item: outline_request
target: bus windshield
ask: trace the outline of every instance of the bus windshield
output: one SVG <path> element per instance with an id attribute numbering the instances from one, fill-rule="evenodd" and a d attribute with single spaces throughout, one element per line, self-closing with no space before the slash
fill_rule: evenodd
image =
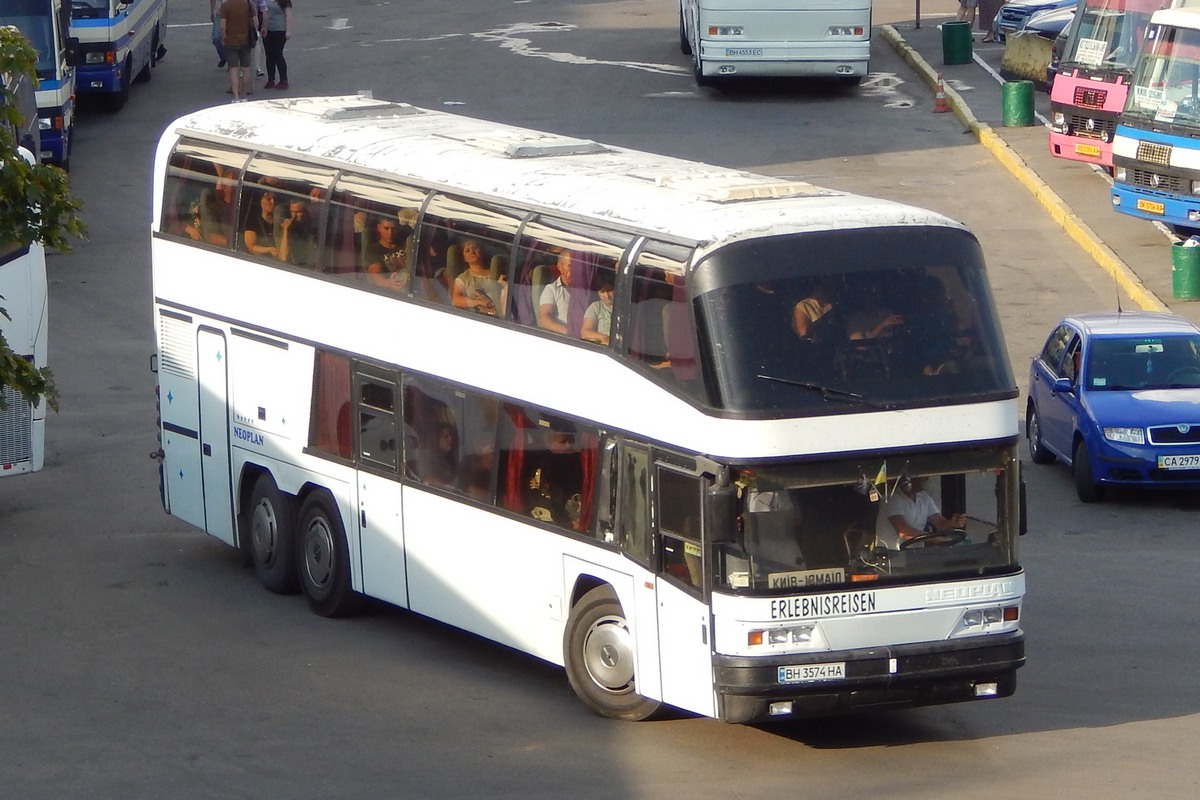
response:
<path id="1" fill-rule="evenodd" d="M 1160 0 L 1085 0 L 1077 11 L 1068 46 L 1061 62 L 1088 68 L 1110 71 L 1132 71 L 1151 13 L 1164 6 Z"/>
<path id="2" fill-rule="evenodd" d="M 740 524 L 736 542 L 719 545 L 714 587 L 752 593 L 822 589 L 846 583 L 887 584 L 1010 573 L 1017 562 L 1017 467 L 1012 449 L 999 447 L 905 456 L 735 469 L 739 498 Z M 897 517 L 905 517 L 916 530 L 903 535 Z"/>
<path id="3" fill-rule="evenodd" d="M 824 414 L 1012 396 L 1015 384 L 1008 365 L 977 241 L 964 231 L 916 227 L 846 230 L 762 239 L 731 245 L 711 255 L 696 271 L 701 341 L 711 363 L 718 405 L 731 410 L 771 414 Z"/>
<path id="4" fill-rule="evenodd" d="M 28 39 L 37 52 L 36 74 L 40 78 L 55 77 L 55 53 L 53 27 L 51 15 L 51 3 L 46 0 L 6 0 L 3 11 L 0 15 L 0 25 L 14 26 Z"/>
<path id="5" fill-rule="evenodd" d="M 1162 26 L 1158 37 L 1149 42 L 1149 50 L 1145 53 L 1136 70 L 1123 114 L 1127 116 L 1153 120 L 1165 123 L 1179 123 L 1194 125 L 1200 122 L 1200 30 Z"/>

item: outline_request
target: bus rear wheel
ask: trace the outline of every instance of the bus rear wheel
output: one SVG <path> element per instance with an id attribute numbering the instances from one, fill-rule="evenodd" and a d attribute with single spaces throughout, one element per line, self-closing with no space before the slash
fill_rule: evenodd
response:
<path id="1" fill-rule="evenodd" d="M 564 651 L 566 670 L 571 687 L 584 704 L 601 716 L 630 721 L 644 720 L 659 710 L 661 703 L 637 694 L 634 670 L 635 658 L 633 639 L 619 602 L 612 588 L 606 585 L 591 590 L 572 608 L 564 635 Z"/>
<path id="2" fill-rule="evenodd" d="M 256 481 L 252 492 L 248 516 L 249 524 L 249 546 L 252 563 L 261 584 L 269 591 L 279 594 L 293 593 L 298 589 L 295 554 L 294 499 L 279 490 L 271 476 L 265 472 Z"/>
<path id="3" fill-rule="evenodd" d="M 312 611 L 322 617 L 344 617 L 357 612 L 361 606 L 361 596 L 352 589 L 348 546 L 343 526 L 335 505 L 324 493 L 318 492 L 309 496 L 301 506 L 299 534 L 299 577 L 302 590 Z"/>

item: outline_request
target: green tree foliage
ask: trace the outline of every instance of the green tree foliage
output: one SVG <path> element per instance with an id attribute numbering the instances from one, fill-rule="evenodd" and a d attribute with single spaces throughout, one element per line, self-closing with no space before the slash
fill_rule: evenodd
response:
<path id="1" fill-rule="evenodd" d="M 28 163 L 17 150 L 14 132 L 21 129 L 22 117 L 15 98 L 4 80 L 0 125 L 0 242 L 42 242 L 47 249 L 69 250 L 71 237 L 82 237 L 87 233 L 78 213 L 82 206 L 71 196 L 66 172 L 56 166 Z M 11 387 L 32 404 L 43 398 L 51 409 L 57 410 L 57 394 L 50 371 L 33 365 L 11 350 L 3 335 L 4 322 L 11 320 L 6 311 L 0 306 L 0 386 Z M 26 38 L 14 29 L 0 26 L 0 75 L 24 75 L 34 81 L 37 53 Z M 4 396 L 0 394 L 0 410 L 5 406 Z"/>

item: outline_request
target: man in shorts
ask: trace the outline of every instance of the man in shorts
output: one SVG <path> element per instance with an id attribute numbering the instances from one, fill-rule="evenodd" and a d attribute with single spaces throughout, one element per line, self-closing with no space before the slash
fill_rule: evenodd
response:
<path id="1" fill-rule="evenodd" d="M 251 84 L 252 51 L 250 36 L 250 26 L 258 21 L 251 0 L 227 0 L 220 6 L 220 36 L 226 52 L 231 91 L 234 103 L 244 102 Z"/>

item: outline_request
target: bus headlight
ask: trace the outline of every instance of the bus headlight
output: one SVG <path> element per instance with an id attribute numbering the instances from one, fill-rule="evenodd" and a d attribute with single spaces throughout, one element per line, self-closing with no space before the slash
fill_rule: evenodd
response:
<path id="1" fill-rule="evenodd" d="M 1052 113 L 1052 125 L 1055 129 L 1062 130 L 1065 125 L 1065 114 L 1059 110 Z"/>
<path id="2" fill-rule="evenodd" d="M 861 26 L 830 26 L 828 30 L 828 34 L 835 37 L 840 36 L 855 36 L 860 37 L 864 35 L 864 28 Z"/>
<path id="3" fill-rule="evenodd" d="M 1126 167 L 1115 167 L 1114 172 L 1114 176 L 1115 180 L 1123 182 L 1126 181 Z"/>
<path id="4" fill-rule="evenodd" d="M 1191 194 L 1196 195 L 1200 195 L 1200 180 L 1191 180 L 1190 183 L 1190 188 Z"/>
<path id="5" fill-rule="evenodd" d="M 728 26 L 709 26 L 708 33 L 709 37 L 722 36 L 744 36 L 744 27 L 739 25 L 730 25 Z"/>
<path id="6" fill-rule="evenodd" d="M 989 627 L 1011 622 L 1016 622 L 1019 618 L 1019 606 L 1000 606 L 970 609 L 964 611 L 955 632 L 959 635 L 974 635 L 982 632 Z"/>
<path id="7" fill-rule="evenodd" d="M 816 625 L 808 624 L 806 625 L 786 626 L 748 631 L 747 642 L 749 646 L 760 646 L 765 645 L 774 646 L 810 645 L 814 642 Z"/>
<path id="8" fill-rule="evenodd" d="M 1145 436 L 1144 429 L 1133 427 L 1107 427 L 1103 429 L 1104 437 L 1108 440 L 1116 442 L 1141 445 L 1145 443 Z"/>

